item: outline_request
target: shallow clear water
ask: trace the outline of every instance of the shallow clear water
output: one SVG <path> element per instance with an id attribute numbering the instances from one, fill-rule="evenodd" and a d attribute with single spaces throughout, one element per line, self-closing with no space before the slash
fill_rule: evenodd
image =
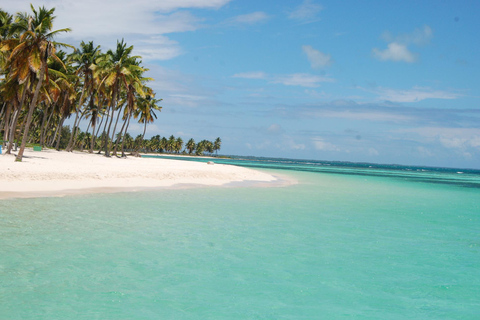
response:
<path id="1" fill-rule="evenodd" d="M 0 319 L 478 319 L 480 312 L 480 189 L 472 185 L 434 183 L 393 176 L 287 171 L 301 181 L 299 185 L 279 188 L 206 188 L 52 198 L 4 200 L 0 204 Z"/>

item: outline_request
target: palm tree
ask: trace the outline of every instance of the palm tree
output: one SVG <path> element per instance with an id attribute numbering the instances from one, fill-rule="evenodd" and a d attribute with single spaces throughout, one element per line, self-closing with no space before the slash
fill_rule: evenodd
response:
<path id="1" fill-rule="evenodd" d="M 16 18 L 15 22 L 12 26 L 12 29 L 20 34 L 19 38 L 6 39 L 1 41 L 2 50 L 11 50 L 7 64 L 9 78 L 15 79 L 21 84 L 25 83 L 29 78 L 32 72 L 37 76 L 38 80 L 28 110 L 21 146 L 15 161 L 22 161 L 23 154 L 27 141 L 33 113 L 36 107 L 40 92 L 46 76 L 48 78 L 47 62 L 48 58 L 59 59 L 55 54 L 56 50 L 56 46 L 61 45 L 53 41 L 53 37 L 60 32 L 67 32 L 71 29 L 63 29 L 52 31 L 53 23 L 55 16 L 53 15 L 55 8 L 48 10 L 44 7 L 39 8 L 38 12 L 32 5 L 33 17 L 26 14 L 19 13 Z"/>
<path id="2" fill-rule="evenodd" d="M 206 146 L 205 145 L 205 141 L 207 140 L 203 140 L 198 143 L 197 144 L 195 148 L 196 150 L 196 155 L 199 156 L 203 155 Z"/>
<path id="3" fill-rule="evenodd" d="M 214 142 L 213 149 L 216 153 L 218 156 L 218 150 L 220 150 L 221 146 L 221 142 L 222 142 L 220 138 L 221 137 L 217 137 L 215 141 Z"/>
<path id="4" fill-rule="evenodd" d="M 127 132 L 131 117 L 133 116 L 135 111 L 138 107 L 138 99 L 143 99 L 154 94 L 152 89 L 144 85 L 144 83 L 154 79 L 143 77 L 143 73 L 149 70 L 144 68 L 139 68 L 137 69 L 133 69 L 126 79 L 129 83 L 126 83 L 126 90 L 124 93 L 125 97 L 124 102 L 125 106 L 123 115 L 123 119 L 124 123 L 120 131 L 120 135 L 115 146 L 114 155 L 116 155 L 119 139 L 122 139 L 123 132 Z M 139 66 L 141 62 L 134 60 L 133 63 Z M 122 156 L 125 156 L 123 149 L 123 142 L 121 147 L 122 151 Z M 116 124 L 114 130 L 115 133 Z M 118 122 L 118 116 L 117 119 Z"/>
<path id="5" fill-rule="evenodd" d="M 156 110 L 161 111 L 162 107 L 161 107 L 156 104 L 163 99 L 157 99 L 152 95 L 148 95 L 144 98 L 138 98 L 137 108 L 135 114 L 135 118 L 139 118 L 138 122 L 144 124 L 144 130 L 142 136 L 142 142 L 146 132 L 146 128 L 148 123 L 152 123 L 157 117 L 155 113 Z"/>
<path id="6" fill-rule="evenodd" d="M 171 135 L 168 140 L 167 149 L 169 152 L 173 152 L 175 151 L 176 143 L 176 137 L 175 139 L 174 135 Z"/>
<path id="7" fill-rule="evenodd" d="M 188 150 L 189 154 L 193 154 L 192 153 L 195 149 L 196 145 L 194 140 L 192 137 L 191 140 L 190 138 L 186 144 L 186 149 Z"/>
<path id="8" fill-rule="evenodd" d="M 178 137 L 175 142 L 175 149 L 176 153 L 179 153 L 181 150 L 183 146 L 183 139 L 180 137 Z"/>
<path id="9" fill-rule="evenodd" d="M 133 50 L 133 46 L 127 47 L 126 43 L 122 40 L 121 42 L 117 41 L 117 46 L 116 51 L 108 50 L 106 54 L 100 56 L 97 60 L 97 65 L 93 69 L 102 80 L 109 89 L 110 97 L 110 105 L 107 113 L 110 119 L 106 133 L 107 133 L 107 137 L 110 137 L 111 127 L 114 117 L 115 110 L 120 96 L 121 85 L 128 85 L 128 76 L 139 69 L 144 70 L 138 65 L 137 61 L 140 57 L 130 55 Z M 106 138 L 104 144 L 105 156 L 110 156 L 109 152 L 108 141 Z M 112 140 L 115 133 L 114 131 L 112 134 Z"/>
<path id="10" fill-rule="evenodd" d="M 87 94 L 90 98 L 90 106 L 93 106 L 93 96 L 95 92 L 95 79 L 93 75 L 92 67 L 94 64 L 100 53 L 100 46 L 94 46 L 93 41 L 86 43 L 83 40 L 80 44 L 80 48 L 77 48 L 69 57 L 73 64 L 76 64 L 76 75 L 83 78 L 83 85 L 81 94 L 78 102 L 78 106 L 72 132 L 69 143 L 67 147 L 67 151 L 72 151 L 77 133 L 77 126 L 80 122 L 82 117 L 85 113 L 86 109 L 83 113 L 81 107 L 85 103 L 84 98 Z M 79 114 L 82 115 L 79 120 Z M 97 119 L 91 121 L 93 122 Z"/>
<path id="11" fill-rule="evenodd" d="M 168 151 L 168 141 L 166 137 L 162 137 L 160 141 L 160 152 L 163 152 Z"/>
<path id="12" fill-rule="evenodd" d="M 44 84 L 47 89 L 43 91 L 49 96 L 48 103 L 48 108 L 44 112 L 43 120 L 44 120 L 48 117 L 47 122 L 43 121 L 41 127 L 43 128 L 40 140 L 40 144 L 43 146 L 47 137 L 48 130 L 51 130 L 50 125 L 53 117 L 53 124 L 57 123 L 57 129 L 63 124 L 61 114 L 65 113 L 65 116 L 70 116 L 70 109 L 71 103 L 66 104 L 68 105 L 67 111 L 62 109 L 67 98 L 70 102 L 76 99 L 76 91 L 74 85 L 77 81 L 77 78 L 71 65 L 67 59 L 66 52 L 60 51 L 56 54 L 61 63 L 56 60 L 50 59 L 48 63 L 49 82 Z M 53 130 L 57 132 L 58 130 Z"/>
<path id="13" fill-rule="evenodd" d="M 214 151 L 214 147 L 212 142 L 207 140 L 205 142 L 205 149 L 208 153 L 212 154 Z"/>

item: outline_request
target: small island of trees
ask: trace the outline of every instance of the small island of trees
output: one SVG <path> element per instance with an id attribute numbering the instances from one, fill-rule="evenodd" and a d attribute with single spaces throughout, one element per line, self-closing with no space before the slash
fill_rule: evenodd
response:
<path id="1" fill-rule="evenodd" d="M 0 9 L 0 132 L 6 153 L 11 154 L 15 141 L 21 142 L 16 161 L 21 161 L 26 146 L 34 144 L 59 150 L 71 151 L 75 149 L 101 153 L 108 157 L 112 156 L 124 156 L 128 153 L 137 155 L 141 152 L 163 152 L 180 154 L 200 155 L 217 153 L 221 146 L 220 137 L 213 141 L 203 140 L 196 143 L 192 138 L 185 143 L 182 138 L 171 136 L 167 138 L 156 135 L 149 139 L 145 139 L 147 124 L 154 122 L 162 108 L 159 104 L 162 100 L 157 98 L 152 88 L 147 84 L 154 80 L 145 76 L 148 69 L 143 66 L 141 56 L 132 56 L 133 46 L 128 46 L 123 39 L 117 42 L 116 48 L 103 53 L 100 46 L 94 45 L 93 41 L 82 41 L 78 48 L 54 41 L 56 35 L 71 31 L 67 28 L 56 30 L 53 27 L 55 9 L 36 8 L 31 5 L 32 14 L 19 12 L 15 16 Z M 143 133 L 133 138 L 128 131 L 132 119 L 143 125 Z M 66 119 L 73 119 L 73 127 L 63 125 Z M 88 125 L 85 131 L 79 129 L 82 122 Z M 62 49 L 73 51 L 68 53 Z"/>

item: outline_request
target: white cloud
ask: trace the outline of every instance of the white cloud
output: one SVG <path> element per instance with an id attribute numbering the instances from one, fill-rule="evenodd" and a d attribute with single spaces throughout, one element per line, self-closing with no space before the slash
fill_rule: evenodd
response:
<path id="1" fill-rule="evenodd" d="M 273 124 L 268 127 L 267 132 L 271 134 L 279 134 L 284 133 L 285 130 L 278 124 Z"/>
<path id="2" fill-rule="evenodd" d="M 318 13 L 324 8 L 320 5 L 313 2 L 315 1 L 309 0 L 304 0 L 304 2 L 293 10 L 288 16 L 290 19 L 299 20 L 306 22 L 310 22 L 316 20 Z"/>
<path id="3" fill-rule="evenodd" d="M 143 60 L 168 60 L 173 58 L 179 55 L 183 52 L 178 43 L 178 42 L 172 40 L 165 36 L 159 35 L 146 39 L 142 40 L 137 44 L 135 46 L 135 50 L 134 54 L 141 56 Z"/>
<path id="4" fill-rule="evenodd" d="M 433 36 L 433 31 L 429 26 L 425 26 L 422 28 L 417 28 L 410 34 L 403 34 L 396 37 L 392 36 L 389 32 L 385 32 L 382 37 L 388 42 L 387 48 L 383 50 L 376 48 L 372 49 L 374 57 L 380 60 L 385 61 L 405 62 L 410 63 L 416 62 L 418 59 L 418 54 L 412 53 L 407 46 L 413 44 L 418 46 L 427 44 Z"/>
<path id="5" fill-rule="evenodd" d="M 378 100 L 385 100 L 393 102 L 416 102 L 421 101 L 427 99 L 456 99 L 460 97 L 460 94 L 445 91 L 437 90 L 432 90 L 431 88 L 423 87 L 414 87 L 413 89 L 407 90 L 400 90 L 385 88 L 379 88 L 374 91 L 379 95 Z"/>
<path id="6" fill-rule="evenodd" d="M 312 68 L 316 69 L 317 68 L 325 67 L 331 65 L 333 62 L 331 55 L 323 53 L 315 49 L 311 46 L 307 45 L 302 46 L 303 51 L 307 56 Z"/>
<path id="7" fill-rule="evenodd" d="M 401 34 L 395 37 L 389 32 L 385 32 L 382 36 L 383 39 L 388 42 L 395 42 L 407 45 L 414 44 L 419 46 L 427 44 L 433 36 L 433 30 L 428 26 L 426 25 L 421 28 L 416 28 L 412 33 L 408 34 Z"/>
<path id="8" fill-rule="evenodd" d="M 414 133 L 413 139 L 425 143 L 430 143 L 437 142 L 447 149 L 451 149 L 462 156 L 467 159 L 471 159 L 473 152 L 478 153 L 480 150 L 480 129 L 474 128 L 458 128 L 436 127 L 423 127 L 417 128 L 399 130 L 396 132 L 405 133 Z"/>
<path id="9" fill-rule="evenodd" d="M 281 149 L 298 150 L 305 150 L 306 148 L 306 146 L 304 144 L 300 143 L 296 143 L 294 139 L 292 137 L 285 135 L 283 135 L 283 139 L 281 143 L 276 145 L 276 148 Z"/>
<path id="10" fill-rule="evenodd" d="M 302 73 L 293 74 L 284 76 L 279 76 L 270 82 L 275 83 L 280 83 L 289 86 L 315 87 L 319 87 L 321 82 L 333 82 L 334 80 L 330 78 L 317 76 L 309 74 Z"/>
<path id="11" fill-rule="evenodd" d="M 368 149 L 368 154 L 372 156 L 378 156 L 379 154 L 378 150 L 376 150 L 376 149 L 372 147 Z"/>
<path id="12" fill-rule="evenodd" d="M 258 11 L 248 14 L 240 15 L 232 18 L 227 21 L 227 23 L 234 24 L 243 24 L 252 25 L 257 23 L 262 22 L 268 19 L 268 15 L 267 14 L 263 12 Z"/>
<path id="13" fill-rule="evenodd" d="M 388 122 L 407 122 L 413 120 L 413 118 L 409 116 L 404 115 L 385 112 L 377 111 L 360 110 L 356 111 L 346 110 L 342 111 L 328 110 L 319 110 L 317 111 L 309 111 L 304 114 L 310 117 L 331 118 L 350 119 L 348 120 L 365 121 Z"/>
<path id="14" fill-rule="evenodd" d="M 299 73 L 287 75 L 281 75 L 271 76 L 263 72 L 257 71 L 253 72 L 247 72 L 234 74 L 232 77 L 236 78 L 253 79 L 263 79 L 267 80 L 271 83 L 277 83 L 289 86 L 299 86 L 311 88 L 320 86 L 320 82 L 334 82 L 334 79 L 310 74 L 303 73 Z"/>
<path id="15" fill-rule="evenodd" d="M 387 49 L 382 51 L 376 48 L 373 49 L 373 53 L 376 58 L 383 61 L 402 61 L 410 63 L 415 62 L 417 59 L 416 55 L 410 52 L 406 46 L 407 45 L 397 43 L 395 42 L 389 43 Z"/>
<path id="16" fill-rule="evenodd" d="M 316 150 L 325 151 L 340 151 L 340 149 L 336 146 L 331 143 L 327 142 L 321 137 L 316 137 L 311 139 L 314 147 Z"/>
<path id="17" fill-rule="evenodd" d="M 266 73 L 262 72 L 254 71 L 256 72 L 247 72 L 234 74 L 232 77 L 236 78 L 255 79 L 264 79 L 267 77 Z"/>
<path id="18" fill-rule="evenodd" d="M 171 106 L 177 106 L 194 108 L 199 106 L 203 103 L 205 103 L 208 101 L 208 97 L 204 96 L 200 96 L 191 94 L 170 94 L 169 96 L 165 98 L 165 102 L 167 103 Z"/>
<path id="19" fill-rule="evenodd" d="M 420 147 L 417 147 L 417 151 L 420 155 L 422 157 L 430 157 L 434 156 L 434 153 L 433 153 L 428 149 L 422 146 L 418 146 Z"/>
<path id="20" fill-rule="evenodd" d="M 16 0 L 2 3 L 2 9 L 9 12 L 30 11 L 30 1 L 35 7 L 46 5 L 47 8 L 56 8 L 55 14 L 57 18 L 54 23 L 54 29 L 69 27 L 73 29 L 70 36 L 78 40 L 83 40 L 96 37 L 100 35 L 154 34 L 162 34 L 195 30 L 199 27 L 198 23 L 200 20 L 188 12 L 175 10 L 182 9 L 195 8 L 214 9 L 219 8 L 229 2 L 229 0 L 167 0 L 161 1 L 139 0 L 135 1 L 119 0 L 84 0 L 80 1 L 70 0 L 37 1 Z"/>

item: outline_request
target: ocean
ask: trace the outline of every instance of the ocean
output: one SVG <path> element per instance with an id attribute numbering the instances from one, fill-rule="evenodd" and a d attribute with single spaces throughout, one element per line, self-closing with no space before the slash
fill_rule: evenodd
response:
<path id="1" fill-rule="evenodd" d="M 256 168 L 275 174 L 290 175 L 298 180 L 300 184 L 283 187 L 214 187 L 108 194 L 80 195 L 57 198 L 18 199 L 0 200 L 0 319 L 310 319 L 480 319 L 480 170 L 413 167 L 264 158 L 213 159 L 216 163 L 229 163 Z"/>

